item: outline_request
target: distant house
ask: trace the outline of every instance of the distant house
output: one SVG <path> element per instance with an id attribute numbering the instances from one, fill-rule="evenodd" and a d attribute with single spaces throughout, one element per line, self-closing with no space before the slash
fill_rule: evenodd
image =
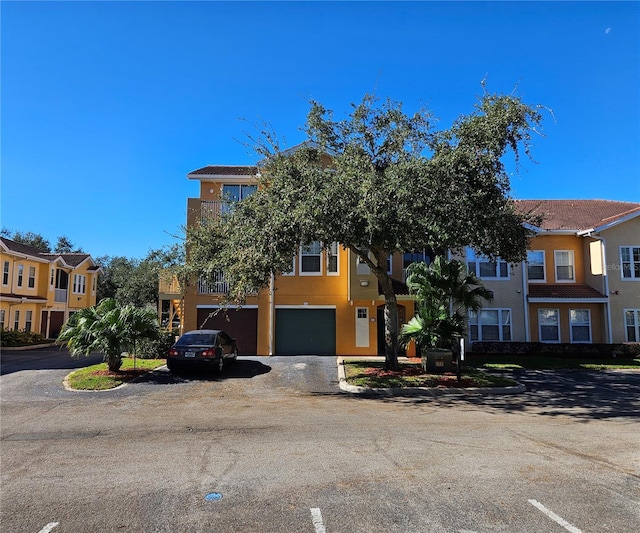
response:
<path id="1" fill-rule="evenodd" d="M 43 253 L 36 248 L 0 236 L 0 263 L 2 267 L 2 278 L 0 286 L 0 324 L 4 330 L 22 330 L 40 333 L 46 338 L 53 338 L 57 337 L 63 325 L 74 312 L 95 305 L 96 301 L 97 279 L 101 270 L 88 253 L 62 254 Z"/>

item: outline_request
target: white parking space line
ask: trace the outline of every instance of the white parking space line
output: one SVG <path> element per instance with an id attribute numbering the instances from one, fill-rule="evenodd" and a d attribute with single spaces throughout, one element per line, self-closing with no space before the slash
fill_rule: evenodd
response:
<path id="1" fill-rule="evenodd" d="M 565 520 L 548 509 L 543 505 L 535 500 L 529 498 L 528 502 L 538 509 L 554 521 L 565 528 L 568 531 L 572 533 L 582 533 L 582 531 Z"/>
<path id="2" fill-rule="evenodd" d="M 323 521 L 320 509 L 318 508 L 311 508 L 312 521 L 315 529 L 315 533 L 326 533 L 326 530 Z"/>
<path id="3" fill-rule="evenodd" d="M 41 529 L 38 533 L 48 533 L 52 531 L 53 529 L 59 525 L 59 522 L 52 522 L 50 523 L 49 523 Z"/>

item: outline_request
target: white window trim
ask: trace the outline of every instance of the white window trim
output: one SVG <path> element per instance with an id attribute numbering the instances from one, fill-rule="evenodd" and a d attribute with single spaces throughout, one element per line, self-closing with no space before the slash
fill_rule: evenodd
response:
<path id="1" fill-rule="evenodd" d="M 472 274 L 476 275 L 480 280 L 510 281 L 510 269 L 507 262 L 498 257 L 495 261 L 491 261 L 487 257 L 477 253 L 473 248 L 467 247 L 467 252 L 465 257 L 467 268 L 470 261 L 469 253 L 471 252 L 473 255 L 472 259 L 475 264 L 475 268 Z M 497 276 L 480 276 L 480 263 L 496 263 L 496 272 Z M 507 267 L 506 270 L 506 276 L 500 276 L 500 263 L 505 263 Z"/>
<path id="2" fill-rule="evenodd" d="M 2 280 L 2 285 L 8 287 L 11 273 L 10 261 L 4 261 L 3 263 Z M 6 276 L 6 284 L 5 281 L 5 274 Z M 6 266 L 6 271 L 5 269 Z"/>
<path id="3" fill-rule="evenodd" d="M 37 269 L 35 266 L 31 265 L 27 267 L 27 289 L 31 291 L 35 291 L 37 287 Z M 30 280 L 33 279 L 33 287 L 30 286 Z M 30 275 L 31 269 L 33 269 L 33 276 Z"/>
<path id="4" fill-rule="evenodd" d="M 529 273 L 528 269 L 529 265 L 529 261 L 527 259 L 527 279 L 528 283 L 546 283 L 546 255 L 545 250 L 529 250 L 529 252 L 536 253 L 542 253 L 542 257 L 543 279 L 532 279 L 529 277 Z"/>
<path id="5" fill-rule="evenodd" d="M 299 259 L 298 263 L 299 271 L 299 276 L 323 276 L 323 252 L 321 248 L 319 254 L 307 254 L 303 254 L 303 250 L 304 246 L 300 246 L 299 251 Z M 304 256 L 312 257 L 319 256 L 320 259 L 319 264 L 319 271 L 304 272 L 302 266 Z"/>
<path id="6" fill-rule="evenodd" d="M 575 255 L 573 250 L 554 250 L 554 274 L 556 283 L 576 283 L 576 276 Z M 569 253 L 573 275 L 573 279 L 558 279 L 558 266 L 568 266 L 566 265 L 558 265 L 558 253 Z"/>
<path id="7" fill-rule="evenodd" d="M 558 308 L 539 308 L 538 311 L 538 339 L 540 343 L 551 344 L 557 344 L 561 343 L 561 339 L 562 335 L 561 330 L 561 320 L 560 313 Z M 557 323 L 558 333 L 558 340 L 542 340 L 542 324 L 540 318 L 540 312 L 544 310 L 551 310 L 555 311 L 558 319 L 558 325 Z"/>
<path id="8" fill-rule="evenodd" d="M 623 320 L 625 339 L 626 342 L 640 342 L 640 309 L 628 308 L 630 309 L 623 309 Z M 629 327 L 626 322 L 626 316 L 628 312 L 633 312 L 634 322 L 632 326 L 635 330 L 636 340 L 634 341 L 629 340 L 628 332 L 627 328 Z"/>
<path id="9" fill-rule="evenodd" d="M 472 324 L 470 319 L 472 311 L 469 311 L 468 316 L 468 336 L 469 342 L 505 342 L 504 333 L 503 329 L 505 325 L 502 320 L 504 311 L 509 313 L 509 322 L 508 324 L 511 338 L 506 342 L 510 342 L 513 337 L 513 314 L 511 308 L 481 308 L 476 314 L 477 317 L 475 326 L 476 325 L 478 329 L 478 339 L 474 340 L 471 340 L 471 328 Z M 499 340 L 487 340 L 482 338 L 482 324 L 480 320 L 480 314 L 484 311 L 498 311 L 498 324 Z"/>
<path id="10" fill-rule="evenodd" d="M 80 274 L 74 274 L 73 280 L 72 291 L 73 294 L 82 294 L 82 295 L 86 294 L 86 275 Z"/>
<path id="11" fill-rule="evenodd" d="M 573 344 L 588 344 L 592 343 L 592 331 L 591 310 L 587 308 L 573 308 L 569 310 L 569 322 L 570 342 Z M 589 333 L 589 339 L 586 341 L 574 340 L 573 335 L 573 329 L 571 319 L 571 311 L 587 311 L 589 319 L 588 323 Z M 583 326 L 586 324 L 581 324 L 579 325 Z"/>
<path id="12" fill-rule="evenodd" d="M 16 287 L 19 288 L 23 288 L 24 286 L 24 264 L 20 263 L 19 263 L 17 267 L 16 276 Z"/>
<path id="13" fill-rule="evenodd" d="M 640 281 L 640 277 L 636 277 L 635 275 L 633 255 L 633 248 L 640 248 L 640 246 L 634 245 L 619 246 L 620 271 L 621 279 L 622 281 L 629 282 Z M 627 278 L 624 275 L 623 263 L 622 252 L 623 249 L 629 249 L 630 255 L 630 268 L 631 276 Z"/>

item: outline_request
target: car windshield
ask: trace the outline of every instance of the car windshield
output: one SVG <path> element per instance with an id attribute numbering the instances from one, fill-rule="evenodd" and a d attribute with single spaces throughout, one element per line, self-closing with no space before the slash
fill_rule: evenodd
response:
<path id="1" fill-rule="evenodd" d="M 215 336 L 211 334 L 186 334 L 180 338 L 176 344 L 179 346 L 192 346 L 196 345 L 203 346 L 209 346 L 214 345 L 215 341 Z"/>

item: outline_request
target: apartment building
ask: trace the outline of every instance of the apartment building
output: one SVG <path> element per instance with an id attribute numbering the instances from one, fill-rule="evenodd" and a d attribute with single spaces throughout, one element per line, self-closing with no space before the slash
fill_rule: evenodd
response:
<path id="1" fill-rule="evenodd" d="M 96 301 L 97 280 L 100 270 L 89 254 L 61 254 L 43 253 L 36 248 L 0 236 L 0 263 L 2 267 L 2 277 L 0 287 L 0 324 L 4 330 L 21 330 L 37 332 L 47 338 L 56 338 L 63 325 L 74 312 L 95 305 Z"/>

